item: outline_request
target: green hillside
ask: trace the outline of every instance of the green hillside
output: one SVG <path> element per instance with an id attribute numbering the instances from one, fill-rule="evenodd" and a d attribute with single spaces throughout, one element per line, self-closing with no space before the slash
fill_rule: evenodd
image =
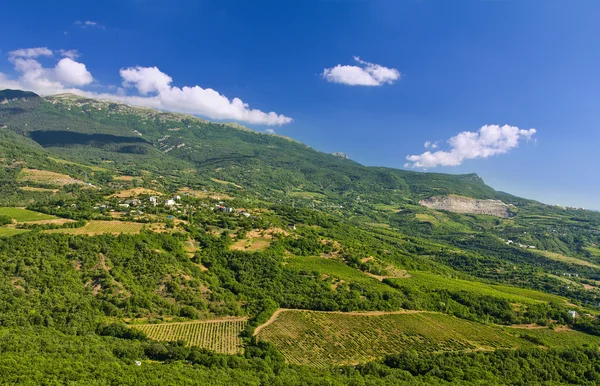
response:
<path id="1" fill-rule="evenodd" d="M 600 213 L 550 206 L 494 190 L 475 174 L 452 175 L 363 166 L 351 160 L 319 152 L 289 138 L 252 131 L 237 124 L 211 122 L 188 115 L 162 112 L 66 94 L 43 97 L 16 90 L 0 90 L 0 257 L 0 373 L 5 383 L 56 384 L 370 384 L 519 383 L 593 383 L 599 379 L 600 300 Z M 423 198 L 454 195 L 482 200 L 493 199 L 510 206 L 510 217 L 429 209 L 419 203 Z M 543 369 L 538 373 L 523 372 L 527 366 Z"/>
<path id="2" fill-rule="evenodd" d="M 481 198 L 494 198 L 500 195 L 475 175 L 463 175 L 425 174 L 386 168 L 368 168 L 353 161 L 316 151 L 305 145 L 285 137 L 255 132 L 238 125 L 214 123 L 183 114 L 165 113 L 143 108 L 136 108 L 117 103 L 91 100 L 67 94 L 43 98 L 15 99 L 0 107 L 0 124 L 10 130 L 27 136 L 45 148 L 66 158 L 106 167 L 104 162 L 108 156 L 113 163 L 110 167 L 123 172 L 136 160 L 143 160 L 148 171 L 169 174 L 184 167 L 193 168 L 204 175 L 235 183 L 250 191 L 268 195 L 285 194 L 296 191 L 322 193 L 339 199 L 343 197 L 354 198 L 359 194 L 390 199 L 416 198 L 451 193 Z"/>

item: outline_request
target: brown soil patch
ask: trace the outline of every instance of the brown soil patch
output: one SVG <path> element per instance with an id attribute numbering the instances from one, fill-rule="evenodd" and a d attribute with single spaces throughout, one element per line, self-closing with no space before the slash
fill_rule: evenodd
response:
<path id="1" fill-rule="evenodd" d="M 69 219 L 60 218 L 56 219 L 40 220 L 32 221 L 28 221 L 25 223 L 30 224 L 54 224 L 61 225 L 67 223 L 75 222 L 75 220 Z"/>
<path id="2" fill-rule="evenodd" d="M 548 326 L 542 326 L 535 324 L 520 324 L 516 325 L 511 325 L 510 328 L 523 329 L 533 330 L 534 329 L 548 329 Z"/>
<path id="3" fill-rule="evenodd" d="M 93 295 L 95 296 L 101 291 L 102 287 L 100 283 L 99 283 L 95 285 L 92 290 Z"/>
<path id="4" fill-rule="evenodd" d="M 247 251 L 251 251 L 264 250 L 270 246 L 270 241 L 260 238 L 252 238 L 250 239 L 245 239 L 239 240 L 231 246 L 232 251 L 233 250 Z"/>
<path id="5" fill-rule="evenodd" d="M 383 281 L 384 279 L 395 278 L 410 278 L 411 276 L 406 270 L 402 270 L 395 268 L 397 267 L 389 266 L 386 270 L 388 273 L 388 275 L 377 275 L 367 272 L 362 271 L 365 274 L 380 281 Z"/>
<path id="6" fill-rule="evenodd" d="M 227 181 L 214 178 L 211 178 L 212 181 L 223 185 L 230 185 L 235 187 L 239 189 L 243 189 L 243 187 L 235 183 Z"/>
<path id="7" fill-rule="evenodd" d="M 151 189 L 144 188 L 138 187 L 140 188 L 135 188 L 124 190 L 114 194 L 113 196 L 119 198 L 126 198 L 133 197 L 146 194 L 147 195 L 161 195 L 161 193 Z"/>
<path id="8" fill-rule="evenodd" d="M 208 268 L 207 268 L 201 264 L 194 264 L 203 271 L 208 271 Z"/>
<path id="9" fill-rule="evenodd" d="M 45 192 L 55 194 L 59 189 L 40 188 L 36 187 L 24 186 L 19 188 L 24 191 L 39 192 Z"/>
<path id="10" fill-rule="evenodd" d="M 338 258 L 339 253 L 337 252 L 333 252 L 335 253 L 321 253 L 319 257 L 326 259 L 334 259 Z"/>
<path id="11" fill-rule="evenodd" d="M 104 254 L 100 253 L 98 253 L 98 255 L 99 259 L 97 264 L 92 268 L 95 269 L 102 269 L 106 271 L 108 271 L 112 268 L 106 264 L 106 258 Z"/>
<path id="12" fill-rule="evenodd" d="M 211 192 L 200 190 L 196 190 L 186 187 L 184 187 L 178 191 L 178 194 L 183 195 L 187 194 L 198 198 L 210 198 L 216 200 L 230 200 L 234 198 L 229 195 L 223 193 L 219 193 Z"/>
<path id="13" fill-rule="evenodd" d="M 114 180 L 125 181 L 132 181 L 137 177 L 129 176 L 118 176 L 113 178 Z"/>
<path id="14" fill-rule="evenodd" d="M 24 290 L 23 286 L 19 285 L 21 284 L 16 284 L 20 282 L 21 278 L 17 277 L 10 279 L 11 286 L 12 284 L 13 286 L 13 287 L 17 289 Z"/>

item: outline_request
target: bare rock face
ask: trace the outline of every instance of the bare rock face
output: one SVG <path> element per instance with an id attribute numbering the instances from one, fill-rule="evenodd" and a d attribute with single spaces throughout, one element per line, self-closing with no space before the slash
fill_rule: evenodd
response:
<path id="1" fill-rule="evenodd" d="M 510 206 L 499 200 L 482 200 L 459 196 L 450 195 L 448 196 L 436 196 L 420 201 L 420 204 L 429 208 L 439 210 L 444 210 L 457 213 L 463 213 L 489 215 L 505 218 L 513 217 L 515 215 L 510 211 Z"/>
<path id="2" fill-rule="evenodd" d="M 331 154 L 335 155 L 334 156 L 347 159 L 349 158 L 345 153 L 341 152 L 335 152 Z"/>

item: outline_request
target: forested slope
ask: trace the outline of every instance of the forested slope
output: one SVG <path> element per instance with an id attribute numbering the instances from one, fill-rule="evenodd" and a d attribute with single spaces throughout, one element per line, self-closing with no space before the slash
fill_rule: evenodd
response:
<path id="1" fill-rule="evenodd" d="M 412 172 L 380 167 L 367 167 L 342 157 L 322 153 L 288 138 L 256 132 L 234 124 L 214 123 L 186 115 L 161 112 L 66 94 L 46 97 L 15 90 L 0 90 L 0 378 L 8 384 L 246 384 L 251 385 L 370 384 L 596 384 L 599 379 L 600 213 L 550 206 L 493 190 L 475 174 L 457 175 Z M 512 214 L 503 217 L 436 210 L 418 204 L 422 199 L 449 195 L 502 201 Z"/>

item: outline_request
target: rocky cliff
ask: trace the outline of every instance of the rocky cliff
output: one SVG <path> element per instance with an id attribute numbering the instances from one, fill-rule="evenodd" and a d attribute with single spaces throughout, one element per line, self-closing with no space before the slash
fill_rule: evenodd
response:
<path id="1" fill-rule="evenodd" d="M 459 196 L 450 195 L 448 196 L 436 196 L 420 201 L 420 204 L 429 208 L 439 210 L 444 210 L 457 213 L 464 213 L 490 215 L 504 218 L 508 218 L 514 216 L 514 214 L 511 210 L 511 206 L 506 204 L 499 200 L 482 200 Z"/>

